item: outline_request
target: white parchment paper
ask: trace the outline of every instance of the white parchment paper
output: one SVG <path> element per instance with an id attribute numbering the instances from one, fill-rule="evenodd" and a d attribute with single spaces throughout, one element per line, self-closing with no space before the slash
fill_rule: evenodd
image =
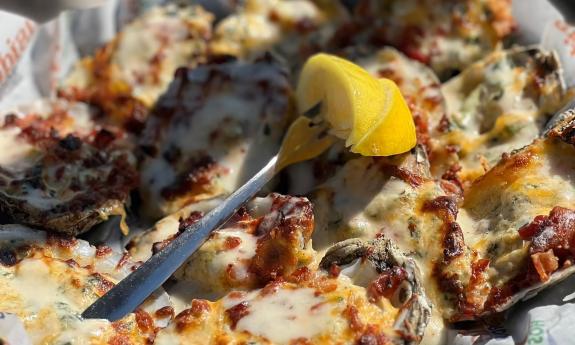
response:
<path id="1" fill-rule="evenodd" d="M 123 24 L 153 5 L 165 2 L 161 0 L 109 0 L 105 5 L 97 9 L 81 10 L 62 14 L 56 19 L 42 25 L 38 25 L 20 16 L 0 11 L 0 89 L 0 109 L 8 109 L 16 105 L 44 97 L 52 96 L 59 82 L 79 57 L 91 53 L 100 45 L 113 37 Z M 537 296 L 514 307 L 494 334 L 479 336 L 462 336 L 453 331 L 450 343 L 460 345 L 502 345 L 519 344 L 538 345 L 575 344 L 575 276 L 542 292 Z M 513 11 L 519 27 L 516 41 L 522 44 L 540 44 L 547 49 L 556 51 L 562 62 L 567 85 L 575 85 L 575 28 L 565 23 L 560 13 L 545 0 L 513 0 Z M 10 344 L 31 344 L 21 323 L 15 315 L 0 313 L 0 338 Z M 199 2 L 213 10 L 225 10 L 227 1 L 205 0 Z"/>

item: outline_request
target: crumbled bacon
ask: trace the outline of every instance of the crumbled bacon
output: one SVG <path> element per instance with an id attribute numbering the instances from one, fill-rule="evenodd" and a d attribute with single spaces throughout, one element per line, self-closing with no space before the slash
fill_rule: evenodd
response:
<path id="1" fill-rule="evenodd" d="M 371 302 L 376 302 L 379 298 L 384 297 L 387 299 L 391 299 L 397 289 L 406 278 L 407 280 L 407 272 L 402 267 L 395 266 L 391 268 L 385 268 L 376 279 L 369 284 L 368 289 L 368 295 Z"/>
<path id="2" fill-rule="evenodd" d="M 226 250 L 230 250 L 235 248 L 241 245 L 242 241 L 241 238 L 233 236 L 228 236 L 224 241 L 224 249 Z"/>
<path id="3" fill-rule="evenodd" d="M 519 235 L 525 240 L 529 240 L 529 254 L 531 255 L 533 270 L 538 274 L 540 281 L 545 281 L 549 278 L 549 274 L 555 271 L 568 260 L 572 260 L 575 256 L 575 211 L 557 206 L 550 211 L 549 216 L 542 215 L 535 217 L 533 221 L 519 229 Z"/>
<path id="4" fill-rule="evenodd" d="M 237 324 L 241 319 L 249 314 L 249 304 L 246 300 L 226 310 L 226 313 L 230 319 L 230 326 L 232 330 L 235 330 Z"/>
<path id="5" fill-rule="evenodd" d="M 221 169 L 211 156 L 206 155 L 198 158 L 192 158 L 185 164 L 188 168 L 180 173 L 176 178 L 175 182 L 163 188 L 161 192 L 162 197 L 168 200 L 174 200 L 190 193 L 197 194 L 208 191 L 212 183 L 214 177 Z"/>
<path id="6" fill-rule="evenodd" d="M 363 331 L 364 325 L 361 320 L 358 309 L 355 306 L 351 305 L 347 305 L 343 312 L 344 317 L 348 318 L 350 328 L 355 332 Z"/>
<path id="7" fill-rule="evenodd" d="M 548 280 L 550 274 L 554 272 L 559 268 L 558 259 L 554 254 L 552 249 L 547 250 L 549 251 L 543 252 L 539 252 L 531 255 L 532 263 L 536 271 L 539 275 L 541 281 L 544 282 Z"/>
<path id="8" fill-rule="evenodd" d="M 98 246 L 96 250 L 96 257 L 100 258 L 109 255 L 111 252 L 112 254 L 112 248 L 107 246 Z"/>
<path id="9" fill-rule="evenodd" d="M 91 277 L 95 279 L 93 279 L 93 286 L 98 294 L 101 296 L 108 292 L 108 291 L 114 287 L 114 283 L 113 283 L 108 280 L 102 275 L 101 274 L 96 272 L 91 275 Z"/>
<path id="10" fill-rule="evenodd" d="M 262 285 L 279 277 L 289 276 L 298 267 L 298 251 L 303 237 L 305 245 L 309 239 L 313 230 L 313 213 L 311 203 L 306 199 L 272 194 L 273 201 L 271 209 L 263 218 L 256 230 L 256 234 L 260 236 L 257 242 L 256 253 L 250 264 L 250 272 L 254 273 Z"/>
<path id="11" fill-rule="evenodd" d="M 174 320 L 177 330 L 181 332 L 189 326 L 201 321 L 203 316 L 210 312 L 211 308 L 208 301 L 205 300 L 193 299 L 191 303 L 191 308 L 184 310 L 175 316 Z"/>
<path id="12" fill-rule="evenodd" d="M 396 177 L 402 180 L 413 187 L 418 187 L 424 182 L 424 178 L 404 168 L 399 167 L 395 165 L 389 164 L 382 164 L 382 170 L 387 174 Z"/>
<path id="13" fill-rule="evenodd" d="M 356 341 L 356 345 L 388 345 L 393 343 L 384 333 L 379 331 L 376 325 L 369 324 L 364 332 Z"/>
<path id="14" fill-rule="evenodd" d="M 184 219 L 180 218 L 179 220 L 178 233 L 181 233 L 194 224 L 200 220 L 203 216 L 203 212 L 195 211 L 191 211 L 193 212 L 190 212 L 189 216 Z"/>
<path id="15" fill-rule="evenodd" d="M 165 306 L 155 311 L 154 315 L 158 318 L 173 318 L 175 312 L 173 307 L 171 306 Z"/>
<path id="16" fill-rule="evenodd" d="M 337 278 L 341 272 L 341 267 L 334 263 L 333 263 L 330 265 L 329 272 L 330 277 Z"/>
<path id="17" fill-rule="evenodd" d="M 152 318 L 147 312 L 140 308 L 139 308 L 134 311 L 135 315 L 136 322 L 140 330 L 147 333 L 154 330 L 154 322 Z"/>

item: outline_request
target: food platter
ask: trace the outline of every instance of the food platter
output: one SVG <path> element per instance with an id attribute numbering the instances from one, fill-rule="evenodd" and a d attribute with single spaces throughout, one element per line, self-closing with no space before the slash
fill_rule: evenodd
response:
<path id="1" fill-rule="evenodd" d="M 0 319 L 0 332 L 7 321 L 21 332 L 0 336 L 11 344 L 444 344 L 457 340 L 471 345 L 476 334 L 492 338 L 524 301 L 572 277 L 575 247 L 575 117 L 564 109 L 575 96 L 570 73 L 573 63 L 557 42 L 558 31 L 570 32 L 567 23 L 549 22 L 546 31 L 525 27 L 525 19 L 509 0 L 433 0 L 335 2 L 318 0 L 249 0 L 218 5 L 136 4 L 136 11 L 124 2 L 109 2 L 114 11 L 99 22 L 124 24 L 113 36 L 99 41 L 97 33 L 81 35 L 99 42 L 76 59 L 63 48 L 61 70 L 49 91 L 25 98 L 20 91 L 25 85 L 12 77 L 0 98 L 0 312 L 16 317 Z M 81 312 L 142 263 L 160 251 L 256 173 L 277 152 L 290 122 L 311 109 L 302 109 L 297 82 L 306 59 L 323 51 L 357 63 L 374 77 L 391 79 L 400 89 L 415 123 L 417 144 L 410 152 L 384 157 L 369 157 L 350 152 L 341 138 L 320 156 L 287 168 L 225 223 L 143 306 L 119 321 L 82 319 Z M 60 25 L 58 41 L 83 43 L 68 30 L 82 27 L 77 18 L 98 17 L 102 9 L 67 14 L 44 26 L 22 26 L 38 31 L 35 39 Z M 29 75 L 40 90 L 50 69 Z M 36 48 L 18 66 L 40 59 Z M 534 42 L 555 32 L 555 36 L 538 45 Z"/>

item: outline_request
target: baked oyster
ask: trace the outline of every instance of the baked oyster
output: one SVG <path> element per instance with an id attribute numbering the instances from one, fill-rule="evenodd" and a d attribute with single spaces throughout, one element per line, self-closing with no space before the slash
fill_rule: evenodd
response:
<path id="1" fill-rule="evenodd" d="M 138 186 L 138 173 L 135 168 L 135 158 L 124 140 L 124 133 L 98 125 L 92 119 L 92 114 L 85 104 L 57 100 L 51 101 L 43 100 L 0 115 L 0 145 L 5 149 L 0 155 L 0 212 L 5 214 L 10 222 L 18 222 L 52 231 L 74 235 L 84 232 L 113 215 L 125 216 L 124 206 L 129 200 L 130 191 Z M 129 230 L 124 224 L 122 228 L 125 233 Z"/>

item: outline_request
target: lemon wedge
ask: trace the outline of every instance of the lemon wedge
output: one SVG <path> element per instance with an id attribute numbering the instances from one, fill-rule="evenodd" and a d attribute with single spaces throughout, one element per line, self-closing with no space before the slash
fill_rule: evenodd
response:
<path id="1" fill-rule="evenodd" d="M 331 134 L 345 140 L 351 151 L 366 156 L 387 156 L 402 153 L 408 151 L 416 145 L 416 136 L 415 127 L 411 113 L 397 85 L 389 79 L 378 79 L 372 76 L 364 69 L 347 60 L 328 54 L 318 54 L 308 59 L 302 70 L 296 92 L 297 103 L 301 112 L 312 108 L 321 103 L 320 114 L 331 126 Z"/>

